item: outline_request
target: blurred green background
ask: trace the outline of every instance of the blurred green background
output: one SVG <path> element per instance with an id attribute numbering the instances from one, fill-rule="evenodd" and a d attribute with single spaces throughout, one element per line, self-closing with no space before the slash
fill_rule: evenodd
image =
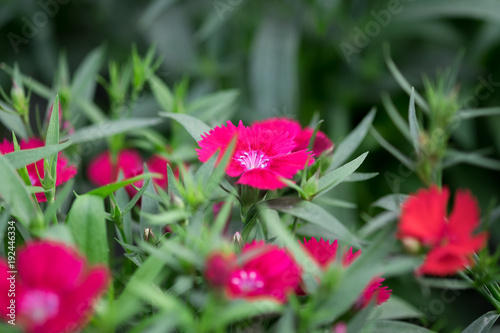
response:
<path id="1" fill-rule="evenodd" d="M 134 43 L 142 55 L 155 45 L 157 56 L 163 60 L 156 74 L 171 87 L 184 78 L 189 78 L 189 99 L 220 90 L 235 89 L 239 91 L 238 106 L 229 118 L 246 122 L 269 117 L 292 117 L 307 125 L 316 113 L 325 121 L 320 128 L 338 143 L 375 105 L 378 111 L 373 125 L 390 143 L 409 156 L 413 148 L 404 141 L 382 106 L 382 94 L 388 94 L 403 117 L 407 117 L 409 98 L 386 67 L 383 51 L 384 45 L 389 45 L 391 57 L 406 79 L 425 97 L 422 76 L 433 78 L 462 55 L 456 87 L 459 102 L 465 109 L 500 106 L 500 2 L 491 0 L 472 1 L 460 0 L 367 1 L 307 0 L 272 1 L 254 0 L 177 1 L 173 0 L 140 1 L 124 0 L 0 0 L 0 61 L 10 66 L 17 62 L 22 72 L 50 86 L 57 70 L 60 56 L 65 54 L 72 74 L 89 52 L 103 44 L 106 49 L 106 60 L 126 61 Z M 334 214 L 355 230 L 369 217 L 379 213 L 369 205 L 381 196 L 393 192 L 412 193 L 422 185 L 414 174 L 402 176 L 400 163 L 368 135 L 358 152 L 371 151 L 360 171 L 381 173 L 367 182 L 342 184 L 332 195 L 337 198 L 358 203 L 358 210 L 340 209 Z M 429 294 L 409 280 L 390 280 L 394 293 L 410 300 L 428 316 L 429 326 L 446 333 L 463 327 L 491 308 L 473 293 L 461 292 L 456 301 L 444 301 L 440 290 Z M 488 169 L 462 163 L 446 169 L 443 182 L 453 188 L 470 188 L 479 201 L 484 213 L 498 206 L 500 178 L 498 164 L 493 163 Z M 500 154 L 500 116 L 465 119 L 452 138 L 450 146 L 461 151 L 481 151 L 496 160 Z M 145 115 L 152 115 L 159 110 L 151 93 L 147 93 L 135 107 Z M 500 239 L 498 223 L 499 210 L 493 210 L 491 221 L 491 250 L 495 249 Z M 94 101 L 105 110 L 109 102 L 103 86 L 97 85 Z M 11 87 L 10 76 L 0 72 L 0 84 L 7 93 Z M 45 111 L 46 102 L 33 96 L 31 105 Z M 399 176 L 399 189 L 389 182 L 387 172 Z M 209 125 L 221 124 L 227 119 L 214 119 Z M 107 79 L 107 66 L 102 66 L 101 75 Z M 8 134 L 2 128 L 2 138 Z"/>

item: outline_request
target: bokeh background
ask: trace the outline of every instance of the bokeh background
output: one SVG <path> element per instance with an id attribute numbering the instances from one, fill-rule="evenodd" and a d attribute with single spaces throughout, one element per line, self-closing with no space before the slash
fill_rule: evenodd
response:
<path id="1" fill-rule="evenodd" d="M 107 78 L 107 60 L 126 61 L 134 43 L 141 55 L 154 45 L 157 56 L 163 60 L 156 74 L 171 87 L 186 77 L 189 81 L 189 98 L 193 99 L 208 93 L 224 90 L 239 94 L 234 110 L 227 118 L 246 122 L 269 117 L 292 117 L 307 125 L 316 115 L 325 120 L 321 127 L 335 143 L 341 141 L 373 107 L 378 109 L 373 125 L 390 143 L 408 155 L 413 151 L 391 121 L 382 103 L 382 96 L 390 96 L 402 116 L 407 116 L 409 98 L 388 69 L 384 57 L 384 46 L 405 78 L 425 97 L 422 77 L 434 78 L 461 58 L 455 89 L 463 108 L 500 107 L 500 2 L 492 0 L 432 0 L 394 1 L 286 0 L 281 1 L 249 0 L 155 0 L 0 0 L 0 62 L 12 66 L 17 62 L 22 72 L 47 85 L 52 85 L 60 58 L 65 56 L 72 74 L 89 53 L 97 47 L 105 47 L 105 61 L 99 74 Z M 400 176 L 399 188 L 389 181 L 386 172 L 400 175 L 400 164 L 369 135 L 358 150 L 371 152 L 359 171 L 381 173 L 367 182 L 342 184 L 331 194 L 336 198 L 357 203 L 358 209 L 338 209 L 333 213 L 354 230 L 379 211 L 369 205 L 378 198 L 391 192 L 412 193 L 422 185 L 414 174 Z M 408 299 L 428 317 L 426 324 L 437 331 L 448 332 L 462 329 L 491 307 L 472 292 L 460 291 L 458 295 L 423 289 L 413 281 L 394 279 L 389 282 L 395 293 Z M 470 188 L 479 201 L 484 214 L 491 212 L 491 250 L 495 250 L 500 238 L 498 201 L 500 180 L 500 162 L 485 168 L 465 163 L 446 169 L 443 182 L 453 188 Z M 478 151 L 493 159 L 500 159 L 500 116 L 464 120 L 452 138 L 451 147 L 463 151 Z M 159 109 L 152 95 L 147 93 L 134 107 L 143 115 L 154 115 Z M 94 101 L 105 111 L 109 102 L 103 86 L 95 85 Z M 0 85 L 7 93 L 11 87 L 10 75 L 0 71 Z M 45 100 L 32 96 L 32 109 L 46 110 Z M 211 125 L 222 123 L 227 119 L 212 119 Z M 9 134 L 1 128 L 2 139 Z"/>

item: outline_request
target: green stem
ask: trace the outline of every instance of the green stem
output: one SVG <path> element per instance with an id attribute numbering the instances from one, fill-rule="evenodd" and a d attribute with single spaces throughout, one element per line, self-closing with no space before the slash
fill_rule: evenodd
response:
<path id="1" fill-rule="evenodd" d="M 299 221 L 299 218 L 297 217 L 296 216 L 293 223 L 292 230 L 293 236 L 295 236 L 297 229 Z"/>

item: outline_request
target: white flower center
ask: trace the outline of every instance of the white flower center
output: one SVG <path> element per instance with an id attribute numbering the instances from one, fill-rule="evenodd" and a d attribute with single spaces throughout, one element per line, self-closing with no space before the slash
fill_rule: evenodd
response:
<path id="1" fill-rule="evenodd" d="M 237 159 L 241 164 L 244 167 L 248 170 L 254 169 L 257 168 L 266 168 L 268 165 L 269 160 L 266 155 L 259 151 L 251 151 L 249 152 L 243 152 Z"/>
<path id="2" fill-rule="evenodd" d="M 43 324 L 48 320 L 56 316 L 59 311 L 60 303 L 59 296 L 54 293 L 50 291 L 34 289 L 26 293 L 22 299 L 20 306 L 20 311 L 25 315 L 30 318 L 33 323 L 37 325 Z"/>
<path id="3" fill-rule="evenodd" d="M 258 276 L 257 272 L 253 271 L 246 272 L 248 271 L 241 270 L 237 275 L 231 278 L 231 283 L 239 288 L 242 292 L 249 292 L 264 288 L 264 281 Z"/>

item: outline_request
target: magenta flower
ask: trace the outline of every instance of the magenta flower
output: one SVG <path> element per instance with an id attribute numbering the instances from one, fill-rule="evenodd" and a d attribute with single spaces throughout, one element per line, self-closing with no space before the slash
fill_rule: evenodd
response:
<path id="1" fill-rule="evenodd" d="M 308 242 L 304 237 L 304 241 L 303 245 L 306 250 L 318 263 L 323 269 L 327 269 L 329 265 L 335 261 L 337 256 L 337 240 L 330 244 L 330 242 L 321 238 L 319 242 L 313 237 Z M 371 280 L 358 299 L 356 305 L 359 309 L 365 307 L 373 300 L 379 305 L 388 300 L 392 291 L 385 286 L 382 287 L 383 278 L 376 277 Z M 349 266 L 355 259 L 361 255 L 361 249 L 353 253 L 352 246 L 342 255 L 342 266 L 345 267 Z"/>
<path id="2" fill-rule="evenodd" d="M 237 183 L 247 185 L 261 189 L 275 190 L 287 186 L 280 178 L 291 179 L 298 171 L 304 168 L 306 164 L 311 165 L 314 161 L 311 152 L 305 150 L 293 151 L 296 146 L 292 136 L 287 132 L 270 130 L 259 127 L 246 127 L 240 122 L 237 128 L 229 120 L 226 126 L 216 127 L 203 135 L 199 143 L 200 147 L 197 151 L 200 161 L 207 162 L 219 149 L 222 153 L 226 151 L 233 137 L 237 138 L 235 151 L 226 172 L 230 177 L 239 177 Z M 219 153 L 219 160 L 223 155 Z"/>
<path id="3" fill-rule="evenodd" d="M 49 241 L 38 241 L 29 244 L 18 251 L 17 264 L 17 274 L 7 273 L 12 270 L 4 260 L 0 260 L 0 313 L 3 319 L 9 322 L 13 317 L 11 313 L 15 313 L 15 323 L 23 328 L 26 332 L 35 333 L 66 333 L 79 331 L 87 322 L 91 315 L 95 301 L 106 289 L 110 278 L 108 269 L 100 266 L 89 267 L 86 260 L 72 249 L 63 244 Z M 13 282 L 15 287 L 15 296 L 9 296 L 9 291 L 12 287 Z M 13 311 L 12 303 L 16 307 Z"/>
<path id="4" fill-rule="evenodd" d="M 224 290 L 229 298 L 244 298 L 249 300 L 262 299 L 270 299 L 280 303 L 285 303 L 287 299 L 288 294 L 294 292 L 298 287 L 301 280 L 301 270 L 294 260 L 285 250 L 273 245 L 267 244 L 263 241 L 254 241 L 253 243 L 247 244 L 243 247 L 239 263 L 237 257 L 232 254 L 226 255 L 218 253 L 214 253 L 208 257 L 205 270 L 205 276 L 212 286 L 220 288 Z"/>
<path id="5" fill-rule="evenodd" d="M 77 167 L 74 165 L 70 165 L 68 159 L 60 151 L 58 155 L 56 173 L 57 177 L 56 182 L 56 187 L 66 182 L 75 176 L 77 172 Z M 45 175 L 44 170 L 44 160 L 42 159 L 34 163 L 27 165 L 28 175 L 32 186 L 42 186 L 40 179 L 43 179 Z M 21 150 L 37 148 L 45 146 L 44 142 L 37 138 L 31 138 L 28 140 L 22 140 L 19 144 Z M 0 154 L 3 155 L 14 151 L 14 144 L 5 139 L 0 144 Z M 44 193 L 36 193 L 37 202 L 44 202 L 47 200 Z"/>
<path id="6" fill-rule="evenodd" d="M 97 186 L 103 186 L 117 181 L 120 173 L 121 172 L 124 178 L 131 178 L 143 173 L 143 162 L 141 156 L 136 150 L 130 149 L 126 149 L 119 152 L 118 154 L 116 163 L 112 163 L 111 155 L 109 151 L 103 152 L 93 159 L 88 166 L 87 173 L 89 180 Z M 134 196 L 137 192 L 132 185 L 127 185 L 125 188 L 130 197 Z M 139 180 L 133 184 L 139 188 L 143 186 L 143 181 Z"/>
<path id="7" fill-rule="evenodd" d="M 258 122 L 254 122 L 251 127 L 258 127 L 270 130 L 279 131 L 287 131 L 292 137 L 296 144 L 296 146 L 293 151 L 304 150 L 308 148 L 310 140 L 313 134 L 314 130 L 313 128 L 307 127 L 303 129 L 298 121 L 286 118 L 271 118 Z M 318 157 L 323 153 L 329 153 L 333 151 L 334 145 L 332 141 L 323 132 L 318 130 L 315 139 L 312 149 L 314 156 Z"/>
<path id="8" fill-rule="evenodd" d="M 172 167 L 172 171 L 176 179 L 179 179 L 180 171 L 178 167 L 173 167 L 170 161 L 162 156 L 157 154 L 150 156 L 150 158 L 146 161 L 149 172 L 156 173 L 162 175 L 162 178 L 153 178 L 154 184 L 163 189 L 168 189 L 168 182 L 167 163 Z"/>

